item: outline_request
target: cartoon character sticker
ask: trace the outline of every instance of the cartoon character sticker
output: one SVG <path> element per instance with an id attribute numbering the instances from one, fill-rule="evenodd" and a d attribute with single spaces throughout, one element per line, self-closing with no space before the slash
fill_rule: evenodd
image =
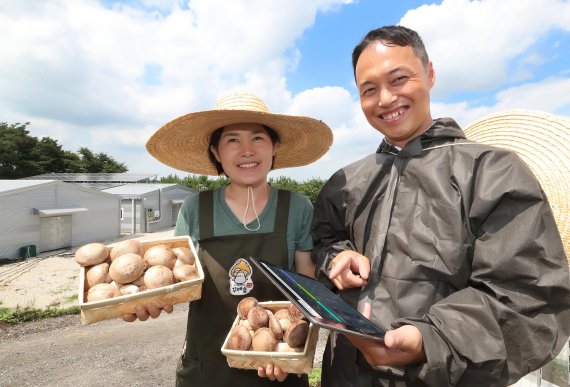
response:
<path id="1" fill-rule="evenodd" d="M 243 258 L 239 258 L 232 266 L 229 271 L 230 294 L 240 296 L 247 294 L 252 290 L 254 286 L 252 278 L 253 272 L 251 265 Z"/>

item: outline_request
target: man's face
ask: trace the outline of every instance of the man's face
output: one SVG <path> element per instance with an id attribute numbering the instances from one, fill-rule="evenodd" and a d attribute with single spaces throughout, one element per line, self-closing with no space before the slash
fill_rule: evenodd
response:
<path id="1" fill-rule="evenodd" d="M 380 42 L 373 42 L 362 52 L 357 62 L 355 74 L 357 86 L 360 95 L 361 107 L 369 123 L 384 135 L 390 144 L 402 147 L 408 142 L 419 135 L 428 128 L 432 121 L 430 110 L 430 89 L 434 86 L 435 76 L 431 62 L 426 70 L 420 59 L 413 52 L 412 47 L 387 46 Z"/>

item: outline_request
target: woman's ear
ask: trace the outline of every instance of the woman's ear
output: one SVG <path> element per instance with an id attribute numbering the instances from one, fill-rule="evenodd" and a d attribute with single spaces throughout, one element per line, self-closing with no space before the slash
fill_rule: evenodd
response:
<path id="1" fill-rule="evenodd" d="M 215 148 L 214 146 L 210 146 L 210 150 L 218 162 L 221 164 L 221 162 L 220 157 L 218 152 Z"/>

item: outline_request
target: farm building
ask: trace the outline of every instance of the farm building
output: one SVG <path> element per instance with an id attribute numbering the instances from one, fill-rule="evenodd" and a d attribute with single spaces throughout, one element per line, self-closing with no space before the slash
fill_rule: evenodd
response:
<path id="1" fill-rule="evenodd" d="M 0 180 L 0 258 L 14 259 L 22 256 L 23 251 L 31 256 L 41 252 L 76 246 L 91 242 L 117 238 L 120 234 L 120 198 L 114 195 L 78 185 L 55 180 L 21 180 Z"/>
<path id="2" fill-rule="evenodd" d="M 194 191 L 189 188 L 175 184 L 151 184 L 138 183 L 134 184 L 126 184 L 102 190 L 102 192 L 113 194 L 121 198 L 121 233 L 129 233 L 152 232 L 168 227 L 175 226 L 180 207 L 184 199 Z"/>

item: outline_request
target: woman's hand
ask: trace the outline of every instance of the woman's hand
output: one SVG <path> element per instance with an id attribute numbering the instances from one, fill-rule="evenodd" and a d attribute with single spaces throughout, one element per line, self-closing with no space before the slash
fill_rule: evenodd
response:
<path id="1" fill-rule="evenodd" d="M 135 313 L 131 314 L 124 314 L 122 317 L 124 321 L 129 322 L 133 322 L 138 319 L 141 321 L 146 321 L 150 316 L 154 319 L 158 317 L 163 310 L 167 313 L 171 313 L 173 310 L 173 305 L 169 304 L 163 305 L 157 306 L 159 305 L 147 304 L 149 305 L 138 304 L 135 309 Z"/>
<path id="2" fill-rule="evenodd" d="M 258 377 L 265 377 L 272 381 L 278 380 L 276 381 L 282 382 L 288 377 L 288 373 L 282 371 L 279 366 L 270 363 L 265 367 L 258 367 Z"/>

